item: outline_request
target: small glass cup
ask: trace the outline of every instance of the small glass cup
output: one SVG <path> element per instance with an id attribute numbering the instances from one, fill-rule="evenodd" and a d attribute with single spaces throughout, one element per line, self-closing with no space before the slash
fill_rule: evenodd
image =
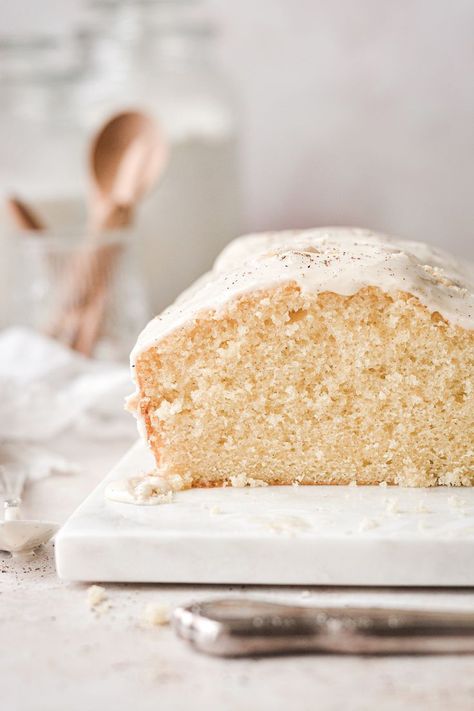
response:
<path id="1" fill-rule="evenodd" d="M 144 289 L 135 266 L 132 229 L 109 232 L 104 236 L 88 235 L 80 229 L 51 232 L 18 232 L 10 235 L 8 279 L 11 285 L 7 292 L 9 322 L 33 328 L 86 356 L 110 360 L 126 360 L 137 336 L 150 316 Z"/>

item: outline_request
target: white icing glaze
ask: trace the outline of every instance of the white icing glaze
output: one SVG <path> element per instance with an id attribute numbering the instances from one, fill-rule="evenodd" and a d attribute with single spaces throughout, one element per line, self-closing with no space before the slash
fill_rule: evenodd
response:
<path id="1" fill-rule="evenodd" d="M 179 327 L 195 319 L 202 311 L 214 310 L 217 314 L 231 300 L 245 293 L 291 282 L 297 283 L 303 293 L 334 292 L 349 296 L 366 286 L 375 286 L 388 293 L 403 291 L 413 294 L 432 312 L 437 311 L 452 323 L 468 329 L 474 329 L 474 265 L 467 263 L 462 264 L 449 254 L 423 243 L 399 240 L 366 230 L 353 228 L 322 228 L 309 230 L 257 234 L 239 238 L 228 245 L 218 258 L 212 271 L 203 276 L 177 299 L 174 304 L 149 323 L 140 335 L 131 355 L 132 368 L 138 355 Z"/>
<path id="2" fill-rule="evenodd" d="M 304 293 L 334 292 L 348 296 L 367 286 L 375 286 L 388 293 L 403 291 L 413 294 L 432 312 L 437 311 L 452 323 L 468 329 L 474 329 L 474 264 L 459 262 L 447 253 L 423 243 L 398 240 L 366 230 L 351 228 L 323 228 L 303 231 L 290 231 L 250 235 L 235 240 L 226 247 L 218 258 L 212 271 L 202 276 L 167 309 L 148 324 L 140 335 L 131 355 L 132 377 L 136 360 L 139 354 L 156 344 L 175 329 L 197 318 L 201 312 L 214 310 L 217 318 L 229 301 L 245 293 L 292 282 L 296 283 Z M 112 487 L 106 496 L 121 501 L 158 503 L 168 493 L 158 486 L 151 496 L 142 496 L 141 479 L 121 487 Z M 136 409 L 138 391 L 130 398 L 128 408 L 135 413 L 141 438 L 147 443 L 146 425 Z"/>
<path id="3" fill-rule="evenodd" d="M 106 499 L 120 503 L 144 505 L 153 505 L 173 502 L 173 494 L 172 490 L 164 491 L 159 490 L 148 492 L 146 485 L 146 475 L 133 479 L 119 480 L 110 482 L 105 489 L 104 496 Z"/>
<path id="4" fill-rule="evenodd" d="M 167 503 L 172 503 L 174 493 L 190 486 L 190 479 L 179 475 L 167 476 L 161 475 L 159 471 L 152 471 L 152 472 L 141 474 L 131 478 L 114 480 L 109 483 L 106 488 L 104 494 L 105 498 L 114 501 L 122 503 L 128 503 L 146 505 L 151 505 Z"/>

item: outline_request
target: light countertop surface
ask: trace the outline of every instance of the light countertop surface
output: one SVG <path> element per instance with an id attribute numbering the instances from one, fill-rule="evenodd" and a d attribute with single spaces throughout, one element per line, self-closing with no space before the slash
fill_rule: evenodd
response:
<path id="1" fill-rule="evenodd" d="M 33 558 L 25 561 L 0 552 L 0 707 L 6 711 L 69 711 L 173 709 L 219 710 L 284 709 L 428 709 L 433 710 L 450 708 L 461 711 L 474 708 L 474 656 L 360 658 L 320 655 L 238 660 L 225 660 L 199 655 L 176 637 L 169 626 L 149 626 L 142 619 L 148 603 L 176 604 L 208 595 L 243 594 L 304 603 L 407 604 L 468 610 L 474 608 L 474 590 L 378 590 L 322 588 L 260 588 L 145 585 L 105 585 L 110 608 L 100 613 L 90 609 L 87 603 L 87 585 L 59 582 L 55 570 L 52 544 Z M 91 441 L 72 434 L 63 436 L 56 444 L 56 450 L 82 465 L 82 473 L 55 477 L 35 483 L 26 493 L 24 515 L 40 516 L 63 522 L 132 443 L 136 435 L 132 427 L 128 441 Z"/>

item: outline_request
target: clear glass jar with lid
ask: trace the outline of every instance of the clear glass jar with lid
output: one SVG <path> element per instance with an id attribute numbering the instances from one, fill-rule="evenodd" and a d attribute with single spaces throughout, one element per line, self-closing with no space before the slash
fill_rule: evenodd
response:
<path id="1" fill-rule="evenodd" d="M 216 33 L 198 0 L 93 0 L 94 21 L 87 35 L 89 60 L 95 69 L 88 74 L 96 79 L 83 89 L 83 104 L 88 107 L 90 127 L 96 126 L 112 111 L 134 106 L 148 111 L 160 122 L 170 149 L 169 163 L 162 182 L 146 200 L 138 220 L 138 249 L 143 275 L 154 311 L 162 309 L 184 288 L 210 266 L 220 249 L 240 231 L 241 213 L 237 148 L 238 125 L 235 96 L 231 83 L 219 67 L 214 51 Z"/>

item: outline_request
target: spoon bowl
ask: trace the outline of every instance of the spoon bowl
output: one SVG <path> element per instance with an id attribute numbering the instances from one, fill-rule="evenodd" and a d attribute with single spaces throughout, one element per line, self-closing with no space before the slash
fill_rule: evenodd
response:
<path id="1" fill-rule="evenodd" d="M 14 554 L 25 553 L 30 553 L 36 548 L 48 542 L 55 534 L 59 528 L 58 524 L 48 521 L 25 519 L 21 519 L 21 498 L 26 479 L 25 470 L 12 467 L 0 466 L 0 493 L 4 499 L 4 520 L 0 522 L 0 550 Z"/>
<path id="2" fill-rule="evenodd" d="M 13 554 L 30 552 L 41 545 L 45 544 L 54 536 L 60 526 L 52 522 L 37 520 L 7 520 L 0 523 L 0 550 L 12 553 Z"/>
<path id="3" fill-rule="evenodd" d="M 115 223 L 111 225 L 107 222 L 111 212 L 118 213 L 121 225 L 131 221 L 133 209 L 138 201 L 155 185 L 166 166 L 168 157 L 168 149 L 159 126 L 150 116 L 138 111 L 125 111 L 114 116 L 105 123 L 92 142 L 90 152 L 90 174 L 93 190 L 92 220 L 96 230 L 117 227 Z"/>

